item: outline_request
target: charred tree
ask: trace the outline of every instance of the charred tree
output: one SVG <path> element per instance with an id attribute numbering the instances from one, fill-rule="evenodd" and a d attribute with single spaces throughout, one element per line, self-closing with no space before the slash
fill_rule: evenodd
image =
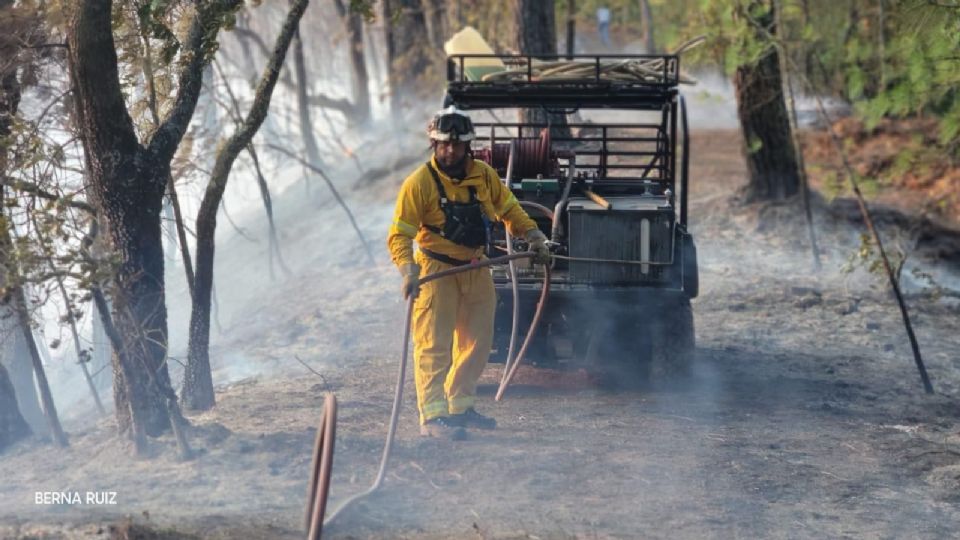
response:
<path id="1" fill-rule="evenodd" d="M 800 189 L 797 156 L 794 149 L 788 113 L 783 92 L 782 76 L 778 52 L 774 44 L 769 42 L 769 37 L 776 35 L 774 2 L 767 0 L 751 2 L 741 13 L 746 24 L 752 29 L 756 39 L 767 44 L 765 51 L 754 62 L 737 66 L 734 81 L 738 115 L 744 142 L 744 154 L 748 165 L 749 181 L 743 192 L 746 202 L 762 200 L 781 201 L 798 194 Z"/>
<path id="2" fill-rule="evenodd" d="M 289 276 L 290 272 L 283 260 L 276 225 L 274 219 L 272 202 L 268 184 L 263 173 L 257 151 L 251 141 L 247 146 L 247 151 L 252 161 L 256 175 L 259 189 L 267 218 L 269 246 L 268 245 L 270 278 L 275 280 L 274 265 L 274 256 L 278 260 L 281 270 Z M 242 113 L 239 102 L 222 70 L 216 60 L 214 64 L 218 69 L 224 83 L 224 87 L 229 98 L 234 122 L 238 130 L 243 122 Z M 212 298 L 215 306 L 215 293 L 212 292 Z M 208 169 L 213 170 L 213 163 Z"/>
<path id="3" fill-rule="evenodd" d="M 197 217 L 196 266 L 195 282 L 191 315 L 188 361 L 184 375 L 184 384 L 181 398 L 184 407 L 195 410 L 209 409 L 215 402 L 209 356 L 210 313 L 213 278 L 216 218 L 233 163 L 241 151 L 249 145 L 254 135 L 266 118 L 273 90 L 275 86 L 288 49 L 309 0 L 295 0 L 280 33 L 267 66 L 257 88 L 255 98 L 247 117 L 237 131 L 221 146 Z"/>
<path id="4" fill-rule="evenodd" d="M 517 37 L 517 48 L 521 54 L 554 59 L 557 54 L 557 40 L 555 24 L 555 3 L 532 0 L 515 0 L 515 6 Z M 552 112 L 540 107 L 540 109 L 524 109 L 520 111 L 520 122 L 546 124 L 551 126 L 551 135 L 555 137 L 570 137 L 565 113 L 559 112 Z M 528 133 L 524 136 L 534 136 L 538 133 Z"/>
<path id="5" fill-rule="evenodd" d="M 309 89 L 310 85 L 307 76 L 302 40 L 298 28 L 293 35 L 293 57 L 296 80 L 296 86 L 299 127 L 307 158 L 312 164 L 322 165 L 322 161 L 312 122 L 309 95 Z M 310 175 L 306 175 L 308 187 Z M 283 54 L 285 55 L 285 48 Z"/>
<path id="6" fill-rule="evenodd" d="M 86 156 L 88 188 L 102 218 L 118 263 L 112 285 L 113 321 L 122 343 L 114 352 L 116 417 L 121 431 L 136 435 L 139 431 L 155 437 L 171 427 L 170 418 L 180 421 L 179 411 L 169 407 L 177 404 L 167 368 L 167 318 L 164 283 L 164 259 L 161 237 L 161 207 L 170 173 L 170 163 L 191 119 L 200 92 L 203 68 L 208 59 L 218 24 L 225 12 L 235 9 L 240 1 L 197 2 L 181 50 L 178 85 L 172 107 L 144 143 L 138 140 L 119 80 L 117 51 L 112 32 L 112 0 L 78 0 L 74 5 L 67 27 L 68 55 L 76 105 L 78 128 Z"/>
<path id="7" fill-rule="evenodd" d="M 575 53 L 576 29 L 576 4 L 575 0 L 567 0 L 567 12 L 566 35 L 566 52 L 568 59 L 571 59 Z"/>
<path id="8" fill-rule="evenodd" d="M 641 36 L 644 46 L 646 54 L 656 54 L 656 44 L 654 36 L 654 29 L 652 17 L 652 13 L 649 0 L 639 0 L 641 11 Z"/>
<path id="9" fill-rule="evenodd" d="M 356 125 L 363 125 L 369 120 L 370 110 L 369 76 L 365 61 L 363 38 L 363 20 L 361 14 L 348 8 L 342 0 L 334 0 L 337 10 L 346 27 L 352 78 L 353 96 L 353 106 L 349 121 Z"/>
<path id="10" fill-rule="evenodd" d="M 17 317 L 18 326 L 23 335 L 34 370 L 34 375 L 36 379 L 45 420 L 54 443 L 62 447 L 68 446 L 68 441 L 60 423 L 57 411 L 55 407 L 38 348 L 33 335 L 31 320 L 27 308 L 26 298 L 22 286 L 15 286 L 12 291 L 14 307 Z"/>
<path id="11" fill-rule="evenodd" d="M 12 444 L 30 435 L 30 430 L 19 410 L 14 388 L 4 367 L 0 363 L 0 452 Z"/>
<path id="12" fill-rule="evenodd" d="M 410 97 L 426 97 L 426 89 L 422 82 L 427 75 L 432 63 L 429 52 L 430 42 L 423 38 L 428 35 L 425 12 L 421 0 L 384 0 L 383 5 L 386 33 L 387 55 L 391 110 L 395 119 L 400 119 L 402 110 L 408 105 Z"/>
<path id="13" fill-rule="evenodd" d="M 422 0 L 424 12 L 425 25 L 428 31 L 428 37 L 432 50 L 441 55 L 444 43 L 449 32 L 446 20 L 446 10 L 447 4 L 446 0 Z"/>
<path id="14" fill-rule="evenodd" d="M 29 423 L 28 434 L 31 430 L 42 436 L 47 434 L 47 428 L 37 392 L 30 353 L 25 340 L 26 335 L 33 339 L 29 326 L 22 332 L 16 299 L 20 297 L 22 292 L 17 263 L 13 256 L 11 231 L 12 223 L 4 213 L 0 213 L 0 329 L 7 346 L 2 356 L 1 371 L 5 362 L 9 372 L 3 372 L 4 385 L 10 385 L 9 393 L 5 388 L 0 390 L 11 397 L 12 401 L 4 399 L 0 411 L 0 431 L 8 431 L 12 439 L 21 436 L 14 416 Z M 29 61 L 21 57 L 24 47 L 40 42 L 38 21 L 21 10 L 13 7 L 13 0 L 0 0 L 0 64 L 0 176 L 5 176 L 8 168 L 8 146 L 14 120 L 17 115 L 22 94 L 22 88 L 19 72 Z M 5 187 L 0 186 L 0 200 L 6 201 Z"/>
<path id="15" fill-rule="evenodd" d="M 0 325 L 5 347 L 1 350 L 0 363 L 7 370 L 8 376 L 15 390 L 19 411 L 28 424 L 32 432 L 42 437 L 47 436 L 47 429 L 36 388 L 29 354 L 22 333 L 19 329 L 16 315 L 10 305 L 4 303 L 0 308 Z"/>
<path id="16" fill-rule="evenodd" d="M 62 429 L 46 377 L 39 350 L 35 341 L 19 263 L 14 256 L 13 223 L 5 213 L 0 215 L 0 281 L 2 288 L 3 305 L 10 308 L 14 316 L 12 325 L 26 346 L 26 352 L 33 370 L 32 376 L 21 370 L 21 388 L 32 388 L 35 377 L 45 424 L 54 442 L 58 445 L 64 447 L 68 445 L 66 436 Z M 0 187 L 0 198 L 4 197 L 3 189 Z"/>

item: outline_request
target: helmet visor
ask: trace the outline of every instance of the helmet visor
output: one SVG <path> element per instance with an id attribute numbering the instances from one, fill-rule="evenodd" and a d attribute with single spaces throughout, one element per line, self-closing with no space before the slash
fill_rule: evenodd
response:
<path id="1" fill-rule="evenodd" d="M 446 114 L 440 116 L 437 121 L 436 126 L 437 131 L 443 133 L 452 134 L 460 136 L 473 133 L 473 126 L 470 118 L 459 114 Z"/>

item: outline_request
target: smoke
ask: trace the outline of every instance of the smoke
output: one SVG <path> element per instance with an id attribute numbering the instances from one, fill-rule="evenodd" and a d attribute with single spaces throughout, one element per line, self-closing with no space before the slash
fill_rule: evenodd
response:
<path id="1" fill-rule="evenodd" d="M 703 497 L 771 488 L 734 467 L 767 459 L 729 450 L 739 431 L 749 429 L 749 415 L 783 414 L 774 404 L 787 395 L 789 407 L 824 396 L 788 378 L 786 367 L 754 376 L 748 367 L 774 363 L 774 351 L 806 349 L 771 330 L 761 315 L 735 320 L 726 303 L 746 311 L 776 310 L 769 304 L 817 296 L 790 292 L 796 286 L 839 297 L 867 290 L 878 279 L 860 269 L 849 275 L 838 270 L 859 244 L 859 229 L 817 215 L 826 271 L 815 277 L 799 208 L 785 208 L 780 227 L 764 229 L 756 219 L 757 207 L 731 208 L 731 177 L 744 177 L 739 155 L 698 158 L 696 152 L 711 139 L 735 136 L 736 118 L 730 85 L 720 77 L 700 74 L 701 85 L 686 90 L 692 129 L 707 133 L 694 141 L 691 212 L 701 267 L 701 297 L 693 303 L 699 344 L 692 377 L 685 386 L 627 380 L 639 373 L 637 343 L 608 339 L 600 359 L 615 376 L 536 401 L 509 394 L 503 404 L 480 403 L 501 421 L 504 431 L 482 436 L 451 453 L 449 445 L 415 439 L 415 399 L 408 384 L 400 436 L 385 492 L 345 517 L 332 531 L 408 529 L 483 530 L 492 522 L 566 537 L 584 531 L 624 530 L 628 524 L 664 524 L 692 536 L 710 535 L 675 516 Z M 101 442 L 94 459 L 70 471 L 66 464 L 42 484 L 32 479 L 29 488 L 64 489 L 63 478 L 79 487 L 97 487 L 94 479 L 106 477 L 129 488 L 137 506 L 125 504 L 124 513 L 141 509 L 200 519 L 253 519 L 260 515 L 296 524 L 321 393 L 345 387 L 356 399 L 342 401 L 333 497 L 341 498 L 367 485 L 379 456 L 400 345 L 404 306 L 396 289 L 400 280 L 387 259 L 384 238 L 391 219 L 396 189 L 427 149 L 422 128 L 441 100 L 413 105 L 396 121 L 379 108 L 369 126 L 351 129 L 336 115 L 318 130 L 326 139 L 322 166 L 350 206 L 378 264 L 368 266 L 362 246 L 325 184 L 313 174 L 308 189 L 301 165 L 263 149 L 284 259 L 292 274 L 270 278 L 266 222 L 254 176 L 247 161 L 236 164 L 224 203 L 241 234 L 225 218 L 219 221 L 215 269 L 216 305 L 211 340 L 214 385 L 233 388 L 213 412 L 196 417 L 193 441 L 207 452 L 196 465 L 167 462 L 173 452 L 171 440 L 158 441 L 161 462 L 138 465 L 117 476 L 130 460 L 114 440 Z M 171 367 L 177 386 L 186 356 L 190 303 L 180 260 L 166 261 Z M 55 356 L 51 372 L 58 405 L 78 425 L 91 419 L 89 398 L 75 365 Z M 300 147 L 296 127 L 281 113 L 256 141 L 285 141 L 294 152 Z M 744 519 L 768 519 L 762 510 L 737 498 L 708 509 Z M 625 122 L 650 120 L 639 112 L 581 111 L 586 120 Z M 200 178 L 181 195 L 186 216 L 194 216 L 204 189 Z M 610 306 L 589 302 L 576 309 L 589 321 L 611 320 Z M 663 315 L 641 303 L 631 315 L 650 321 Z M 746 416 L 731 417 L 731 400 L 747 400 Z M 627 515 L 621 506 L 594 501 L 600 494 L 633 506 Z M 580 508 L 550 493 L 579 493 Z M 292 103 L 292 94 L 280 89 L 274 104 Z M 354 152 L 361 166 L 332 142 L 334 137 Z M 89 449 L 90 442 L 78 434 L 78 447 Z M 203 505 L 190 501 L 190 492 L 203 496 Z M 471 493 L 469 504 L 449 504 Z"/>

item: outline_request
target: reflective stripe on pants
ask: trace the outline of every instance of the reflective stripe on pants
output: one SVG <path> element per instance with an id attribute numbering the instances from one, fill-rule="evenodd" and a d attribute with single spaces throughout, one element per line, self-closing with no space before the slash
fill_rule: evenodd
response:
<path id="1" fill-rule="evenodd" d="M 496 300 L 491 271 L 487 268 L 482 268 L 443 278 L 423 285 L 414 306 L 413 333 L 414 341 L 415 379 L 421 423 L 436 417 L 462 413 L 474 405 L 477 382 L 487 363 L 492 345 L 494 313 Z M 421 275 L 429 275 L 452 266 L 429 258 L 418 251 L 415 258 L 421 267 Z"/>

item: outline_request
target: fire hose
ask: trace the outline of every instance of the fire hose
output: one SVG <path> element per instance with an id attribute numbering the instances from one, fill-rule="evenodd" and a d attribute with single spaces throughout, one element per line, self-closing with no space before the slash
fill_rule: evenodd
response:
<path id="1" fill-rule="evenodd" d="M 387 435 L 378 471 L 374 481 L 368 489 L 341 502 L 326 519 L 322 519 L 330 480 L 335 430 L 336 400 L 328 395 L 315 450 L 309 492 L 307 521 L 309 532 L 308 540 L 318 540 L 323 526 L 328 525 L 347 507 L 357 501 L 368 496 L 381 487 L 384 479 L 397 427 L 407 364 L 411 323 L 414 300 L 411 296 L 408 302 L 405 322 L 402 354 Z M 529 330 L 515 359 L 511 359 L 512 349 L 508 354 L 495 399 L 499 401 L 516 372 L 539 325 L 550 290 L 551 265 L 544 265 L 544 281 L 536 311 Z M 418 285 L 463 272 L 498 264 L 511 263 L 517 260 L 534 257 L 535 253 L 523 252 L 473 262 L 467 265 L 451 268 L 425 276 L 418 281 Z M 657 265 L 657 262 L 643 261 L 600 259 L 551 255 L 552 259 L 598 263 L 634 265 Z M 516 284 L 517 277 L 514 272 L 511 277 L 514 282 L 514 304 L 518 303 Z M 512 343 L 518 331 L 514 321 L 511 339 Z"/>
<path id="2" fill-rule="evenodd" d="M 384 479 L 397 428 L 406 370 L 414 299 L 412 295 L 408 301 L 401 358 L 387 436 L 376 477 L 369 488 L 343 501 L 323 520 L 330 480 L 335 429 L 336 402 L 332 395 L 327 397 L 324 414 L 318 434 L 311 474 L 307 516 L 308 540 L 319 540 L 323 525 L 328 525 L 346 508 L 355 502 L 368 496 L 381 487 Z M 519 303 L 518 280 L 515 261 L 536 256 L 532 252 L 513 253 L 511 235 L 506 231 L 507 255 L 479 261 L 433 273 L 418 280 L 418 286 L 445 277 L 468 271 L 505 263 L 509 265 L 513 296 L 513 318 L 508 352 L 495 400 L 500 402 L 507 387 L 517 371 L 538 328 L 550 290 L 551 270 L 555 259 L 600 263 L 627 264 L 650 264 L 646 261 L 630 261 L 578 258 L 553 255 L 550 264 L 544 265 L 544 279 L 540 297 L 532 322 L 519 351 L 514 358 L 514 347 L 518 332 Z M 562 210 L 569 195 L 574 173 L 574 167 L 572 161 L 561 200 L 554 212 L 547 207 L 528 201 L 521 201 L 520 205 L 540 211 L 552 221 L 551 235 L 555 240 L 559 233 L 556 213 Z M 507 167 L 509 175 L 513 167 L 516 146 L 512 145 Z"/>
<path id="3" fill-rule="evenodd" d="M 326 519 L 322 519 L 326 504 L 327 491 L 329 486 L 332 460 L 336 402 L 331 395 L 327 397 L 323 419 L 318 435 L 310 481 L 308 505 L 308 540 L 319 540 L 323 525 L 328 525 L 347 507 L 357 501 L 368 496 L 381 487 L 392 448 L 398 423 L 408 356 L 411 323 L 414 300 L 412 296 L 408 301 L 405 323 L 402 354 L 387 435 L 377 474 L 373 483 L 368 489 L 350 497 L 339 504 Z M 539 323 L 549 293 L 550 273 L 549 265 L 546 265 L 542 293 L 530 329 L 510 370 L 505 366 L 505 374 L 498 389 L 497 396 L 499 400 L 525 353 Z M 525 252 L 505 255 L 439 271 L 419 279 L 418 286 L 438 279 L 463 272 L 533 257 L 535 253 Z"/>

